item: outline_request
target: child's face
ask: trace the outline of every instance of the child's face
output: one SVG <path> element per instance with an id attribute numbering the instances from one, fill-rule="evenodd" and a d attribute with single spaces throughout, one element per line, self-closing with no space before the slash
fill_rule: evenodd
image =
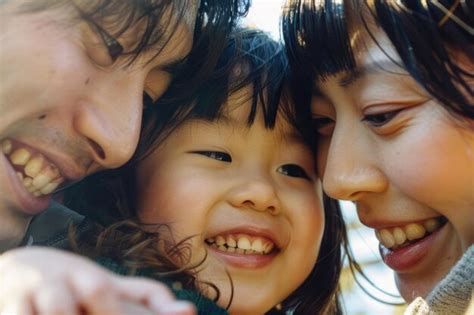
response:
<path id="1" fill-rule="evenodd" d="M 474 243 L 474 132 L 472 128 L 473 121 L 460 122 L 455 120 L 439 103 L 425 92 L 406 71 L 396 65 L 387 57 L 386 53 L 396 60 L 400 60 L 391 46 L 386 44 L 386 38 L 379 37 L 385 52 L 374 45 L 358 55 L 360 68 L 356 75 L 349 76 L 345 73 L 341 73 L 324 82 L 315 83 L 325 96 L 313 96 L 313 114 L 317 121 L 322 118 L 319 130 L 321 135 L 318 151 L 318 168 L 323 178 L 323 188 L 332 198 L 355 201 L 360 221 L 374 229 L 381 243 L 381 253 L 386 264 L 395 271 L 397 284 L 403 297 L 409 301 L 419 295 L 424 296 L 444 277 L 468 246 Z M 406 244 L 405 238 L 413 240 Z M 474 71 L 472 63 L 469 71 Z"/>
<path id="2" fill-rule="evenodd" d="M 249 89 L 232 94 L 226 107 L 226 117 L 214 122 L 190 121 L 180 127 L 151 155 L 140 165 L 138 174 L 139 214 L 142 221 L 150 223 L 165 223 L 169 225 L 176 241 L 191 236 L 193 262 L 201 261 L 207 252 L 208 256 L 200 269 L 199 278 L 217 285 L 222 295 L 218 302 L 222 306 L 226 307 L 230 300 L 231 285 L 227 271 L 232 279 L 234 294 L 230 310 L 232 314 L 256 314 L 265 312 L 284 299 L 301 284 L 311 271 L 316 261 L 323 233 L 324 221 L 320 184 L 315 174 L 314 158 L 309 148 L 301 141 L 296 131 L 280 117 L 274 130 L 264 129 L 262 113 L 257 114 L 255 122 L 251 127 L 247 128 L 248 103 L 240 106 L 243 97 L 248 97 Z"/>

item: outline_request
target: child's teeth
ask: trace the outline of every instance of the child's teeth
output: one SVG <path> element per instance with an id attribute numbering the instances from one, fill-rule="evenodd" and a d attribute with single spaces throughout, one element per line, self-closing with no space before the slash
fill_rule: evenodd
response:
<path id="1" fill-rule="evenodd" d="M 258 254 L 262 255 L 270 253 L 274 249 L 274 244 L 270 241 L 261 238 L 248 236 L 240 234 L 241 235 L 233 235 L 231 234 L 226 236 L 219 235 L 214 238 L 210 238 L 206 239 L 206 243 L 210 246 L 218 249 L 222 251 L 243 254 Z"/>
<path id="2" fill-rule="evenodd" d="M 262 252 L 263 250 L 263 244 L 261 239 L 257 239 L 255 240 L 254 240 L 251 246 L 251 249 L 257 252 Z"/>
<path id="3" fill-rule="evenodd" d="M 269 243 L 265 245 L 264 249 L 264 253 L 266 254 L 270 253 L 273 249 L 274 248 L 274 244 L 273 243 Z"/>
<path id="4" fill-rule="evenodd" d="M 7 155 L 11 153 L 12 149 L 12 143 L 11 141 L 6 139 L 7 140 L 3 140 L 1 144 L 2 152 Z"/>
<path id="5" fill-rule="evenodd" d="M 253 248 L 251 246 L 250 240 L 246 237 L 240 237 L 238 240 L 237 244 L 238 248 L 246 250 Z"/>
<path id="6" fill-rule="evenodd" d="M 400 245 L 406 242 L 407 237 L 405 233 L 401 228 L 397 227 L 395 228 L 394 228 L 392 232 L 396 243 L 398 245 Z"/>
<path id="7" fill-rule="evenodd" d="M 237 247 L 237 243 L 235 239 L 231 235 L 227 236 L 227 242 L 226 240 L 228 247 L 232 247 L 233 248 Z"/>
<path id="8" fill-rule="evenodd" d="M 24 170 L 25 174 L 33 178 L 40 172 L 43 166 L 44 158 L 42 155 L 38 155 L 30 159 L 26 165 Z"/>
<path id="9" fill-rule="evenodd" d="M 412 223 L 405 226 L 405 232 L 408 240 L 413 240 L 421 238 L 424 236 L 426 231 L 424 227 L 421 225 L 417 223 Z"/>
<path id="10" fill-rule="evenodd" d="M 17 176 L 21 182 L 22 180 L 23 182 L 23 174 L 20 172 L 16 172 Z"/>
<path id="11" fill-rule="evenodd" d="M 20 149 L 16 149 L 10 156 L 10 159 L 13 165 L 25 165 L 29 160 L 31 156 L 30 152 L 27 150 L 23 148 L 18 148 Z"/>
<path id="12" fill-rule="evenodd" d="M 439 221 L 435 219 L 430 219 L 426 221 L 425 220 L 424 224 L 423 224 L 426 230 L 431 233 L 432 232 L 437 229 L 440 225 Z"/>
<path id="13" fill-rule="evenodd" d="M 226 241 L 224 237 L 219 235 L 220 236 L 217 236 L 215 240 L 217 245 L 219 246 L 220 245 L 225 245 L 226 243 Z"/>

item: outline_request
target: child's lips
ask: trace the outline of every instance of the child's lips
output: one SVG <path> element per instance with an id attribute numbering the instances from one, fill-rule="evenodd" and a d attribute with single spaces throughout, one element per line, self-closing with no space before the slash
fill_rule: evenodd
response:
<path id="1" fill-rule="evenodd" d="M 208 244 L 209 252 L 220 260 L 230 266 L 238 268 L 251 269 L 256 269 L 261 268 L 266 266 L 272 262 L 279 252 L 278 250 L 273 250 L 267 254 L 260 253 L 256 253 L 249 250 L 236 249 L 235 251 L 231 251 L 220 249 L 214 244 L 215 246 Z"/>

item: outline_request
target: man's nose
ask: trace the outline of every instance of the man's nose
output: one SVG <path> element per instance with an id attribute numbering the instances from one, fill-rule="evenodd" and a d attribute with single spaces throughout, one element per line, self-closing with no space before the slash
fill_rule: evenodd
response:
<path id="1" fill-rule="evenodd" d="M 87 141 L 90 154 L 96 163 L 105 168 L 116 168 L 127 162 L 135 152 L 139 138 L 142 117 L 143 101 L 144 79 L 139 76 L 125 73 L 119 78 L 111 79 L 112 72 L 109 76 L 103 76 L 95 82 L 89 82 L 97 85 L 93 88 L 90 96 L 75 113 L 74 122 L 74 128 Z"/>
<path id="2" fill-rule="evenodd" d="M 344 126 L 344 121 L 338 125 L 337 123 L 328 148 L 323 178 L 323 188 L 328 195 L 335 199 L 355 201 L 359 199 L 364 195 L 368 193 L 379 193 L 386 190 L 388 183 L 384 173 L 378 166 L 378 152 L 376 152 L 376 148 L 366 130 L 360 126 L 348 125 Z"/>

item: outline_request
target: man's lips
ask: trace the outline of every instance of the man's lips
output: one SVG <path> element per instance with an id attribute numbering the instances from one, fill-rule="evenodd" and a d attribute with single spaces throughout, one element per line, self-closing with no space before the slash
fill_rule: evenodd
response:
<path id="1" fill-rule="evenodd" d="M 2 152 L 13 167 L 19 180 L 27 191 L 36 197 L 46 196 L 57 190 L 60 185 L 75 178 L 81 178 L 78 172 L 70 171 L 74 168 L 67 167 L 65 163 L 54 161 L 54 157 L 49 156 L 22 143 L 8 139 L 1 141 Z"/>

